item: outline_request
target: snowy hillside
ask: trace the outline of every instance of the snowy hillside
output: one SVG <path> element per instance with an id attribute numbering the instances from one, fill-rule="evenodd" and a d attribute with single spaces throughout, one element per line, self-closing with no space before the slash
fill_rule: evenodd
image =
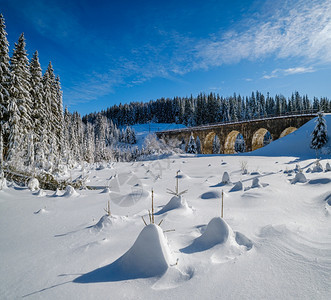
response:
<path id="1" fill-rule="evenodd" d="M 257 150 L 252 153 L 253 155 L 274 156 L 287 156 L 310 157 L 316 157 L 315 150 L 310 148 L 311 134 L 316 124 L 316 117 L 314 119 L 305 124 L 297 130 L 290 134 L 282 138 L 275 141 L 264 147 Z M 326 122 L 328 130 L 328 142 L 323 153 L 318 153 L 324 157 L 331 157 L 331 119 L 331 114 L 325 114 L 324 118 Z M 330 151 L 327 151 L 326 148 L 330 148 Z"/>
<path id="2" fill-rule="evenodd" d="M 313 120 L 295 132 L 249 155 L 175 156 L 161 160 L 105 164 L 103 169 L 86 165 L 73 171 L 72 176 L 88 175 L 90 185 L 95 184 L 109 188 L 102 190 L 33 191 L 8 183 L 0 193 L 0 299 L 7 299 L 124 299 L 329 299 L 331 292 L 330 276 L 331 272 L 331 156 L 324 156 L 319 165 L 315 163 L 315 153 L 308 148 L 310 138 L 309 133 L 315 125 Z M 151 195 L 152 187 L 154 191 L 155 224 L 150 225 Z M 178 192 L 189 190 L 180 197 L 166 193 L 167 188 L 174 191 L 177 178 L 179 183 Z M 220 219 L 222 189 L 224 193 L 224 218 Z M 327 125 L 331 131 L 331 117 L 327 115 Z M 111 215 L 105 213 L 109 199 Z"/>

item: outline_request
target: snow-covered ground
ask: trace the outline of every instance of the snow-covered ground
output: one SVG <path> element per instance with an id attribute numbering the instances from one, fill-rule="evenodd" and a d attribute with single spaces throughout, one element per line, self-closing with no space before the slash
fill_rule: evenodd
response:
<path id="1" fill-rule="evenodd" d="M 316 172 L 314 154 L 308 147 L 310 138 L 307 132 L 315 126 L 312 121 L 294 133 L 253 153 L 244 155 L 174 156 L 160 160 L 126 163 L 107 164 L 104 169 L 98 170 L 86 166 L 84 172 L 88 172 L 90 185 L 110 186 L 109 190 L 79 190 L 32 192 L 28 189 L 12 185 L 0 192 L 0 299 L 7 299 L 146 299 L 308 299 L 329 299 L 331 292 L 331 171 L 326 171 L 326 165 L 331 162 L 331 156 L 324 155 L 320 162 L 324 171 Z M 154 192 L 155 225 L 144 226 L 142 218 L 149 224 L 148 210 L 151 210 L 151 188 Z M 176 175 L 178 169 L 179 191 L 189 190 L 179 198 L 166 193 L 167 188 L 175 191 Z M 222 189 L 224 193 L 224 218 L 220 219 Z M 230 183 L 222 183 L 223 173 L 228 171 Z M 107 216 L 105 210 L 109 199 L 112 216 Z M 327 116 L 327 127 L 331 130 L 331 118 Z M 81 176 L 81 169 L 76 169 L 74 175 Z M 248 173 L 242 172 L 246 166 Z"/>

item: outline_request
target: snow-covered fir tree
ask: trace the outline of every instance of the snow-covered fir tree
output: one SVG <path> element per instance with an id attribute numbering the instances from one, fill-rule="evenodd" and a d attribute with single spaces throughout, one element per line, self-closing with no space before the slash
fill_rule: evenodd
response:
<path id="1" fill-rule="evenodd" d="M 5 21 L 2 14 L 0 14 L 0 134 L 3 134 L 3 143 L 7 143 L 8 131 L 8 125 L 7 123 L 9 119 L 8 108 L 10 96 L 9 92 L 10 92 L 11 79 L 10 74 L 10 69 L 9 60 L 10 62 L 9 53 L 9 44 L 7 38 L 7 33 L 5 29 Z"/>
<path id="2" fill-rule="evenodd" d="M 189 142 L 187 148 L 187 153 L 189 153 L 196 154 L 197 152 L 197 148 L 195 140 L 193 135 L 191 134 Z"/>
<path id="3" fill-rule="evenodd" d="M 310 143 L 311 148 L 316 150 L 317 151 L 320 149 L 327 143 L 328 139 L 327 134 L 327 130 L 326 121 L 325 121 L 323 112 L 319 112 L 318 115 L 316 122 L 316 125 L 312 133 L 312 137 L 311 144 Z"/>

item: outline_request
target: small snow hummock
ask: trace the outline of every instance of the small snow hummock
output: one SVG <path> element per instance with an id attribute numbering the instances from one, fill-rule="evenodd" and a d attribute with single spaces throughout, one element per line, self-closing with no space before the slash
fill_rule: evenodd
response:
<path id="1" fill-rule="evenodd" d="M 260 182 L 259 184 L 259 179 L 260 178 L 257 177 L 253 178 L 251 187 L 254 188 L 260 188 L 261 186 Z"/>
<path id="2" fill-rule="evenodd" d="M 106 227 L 111 226 L 118 222 L 118 221 L 122 221 L 126 218 L 124 217 L 106 214 L 102 216 L 98 222 L 94 225 L 92 227 L 98 230 L 101 230 Z"/>
<path id="3" fill-rule="evenodd" d="M 45 193 L 43 189 L 39 189 L 39 191 L 35 194 L 37 197 L 41 197 L 45 196 Z"/>
<path id="4" fill-rule="evenodd" d="M 234 186 L 233 186 L 229 192 L 231 192 L 243 190 L 243 185 L 241 181 L 237 181 L 239 182 L 236 182 Z"/>
<path id="5" fill-rule="evenodd" d="M 106 188 L 105 187 L 101 193 L 110 193 L 110 189 L 111 188 L 107 187 Z"/>
<path id="6" fill-rule="evenodd" d="M 156 215 L 159 215 L 172 210 L 180 208 L 188 208 L 187 202 L 181 197 L 183 196 L 178 196 L 174 195 L 170 200 L 161 210 L 156 213 Z"/>
<path id="7" fill-rule="evenodd" d="M 66 188 L 65 193 L 64 191 L 63 197 L 74 197 L 79 196 L 79 195 L 71 185 L 68 185 Z"/>
<path id="8" fill-rule="evenodd" d="M 315 164 L 312 170 L 313 173 L 322 172 L 323 172 L 323 168 L 321 164 L 317 161 L 316 163 L 315 161 Z"/>
<path id="9" fill-rule="evenodd" d="M 31 178 L 28 182 L 28 187 L 31 191 L 35 191 L 39 190 L 39 182 L 37 178 Z"/>
<path id="10" fill-rule="evenodd" d="M 233 232 L 228 225 L 223 219 L 219 217 L 214 217 L 216 218 L 211 219 L 202 235 L 197 238 L 193 241 L 191 245 L 190 245 L 185 248 L 181 249 L 182 252 L 187 253 L 198 252 L 207 250 L 218 244 L 225 244 L 228 239 L 230 231 Z"/>
<path id="11" fill-rule="evenodd" d="M 329 162 L 326 163 L 325 172 L 331 171 L 331 167 L 329 163 Z"/>
<path id="12" fill-rule="evenodd" d="M 298 172 L 297 174 L 296 172 L 295 178 L 290 182 L 293 184 L 298 183 L 296 182 L 303 183 L 307 182 L 307 180 L 305 176 L 302 172 Z"/>
<path id="13" fill-rule="evenodd" d="M 222 182 L 220 183 L 224 184 L 228 184 L 231 183 L 229 174 L 227 174 L 229 173 L 225 171 L 223 174 L 222 178 Z"/>

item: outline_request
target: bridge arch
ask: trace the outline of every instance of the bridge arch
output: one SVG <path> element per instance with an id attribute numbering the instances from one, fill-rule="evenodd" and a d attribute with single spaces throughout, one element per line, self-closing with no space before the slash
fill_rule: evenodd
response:
<path id="1" fill-rule="evenodd" d="M 213 152 L 213 141 L 216 135 L 217 134 L 213 131 L 212 131 L 208 133 L 204 140 L 203 145 L 203 149 L 202 149 L 204 154 L 212 154 Z"/>
<path id="2" fill-rule="evenodd" d="M 224 154 L 231 154 L 235 153 L 235 146 L 236 140 L 238 135 L 241 134 L 240 132 L 236 130 L 232 130 L 226 137 L 224 145 Z"/>
<path id="3" fill-rule="evenodd" d="M 252 141 L 252 151 L 253 151 L 262 147 L 269 143 L 272 138 L 270 132 L 265 128 L 260 128 L 253 134 Z M 267 141 L 266 139 L 267 137 Z"/>
<path id="4" fill-rule="evenodd" d="M 295 127 L 289 127 L 285 129 L 284 129 L 280 135 L 279 138 L 281 138 L 297 130 L 297 128 Z"/>

